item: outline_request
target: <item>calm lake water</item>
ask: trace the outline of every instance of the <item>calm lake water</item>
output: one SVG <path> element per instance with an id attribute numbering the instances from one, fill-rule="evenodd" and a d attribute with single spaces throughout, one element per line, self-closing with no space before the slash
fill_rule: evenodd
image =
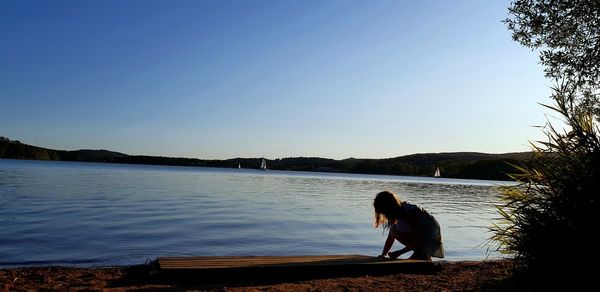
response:
<path id="1" fill-rule="evenodd" d="M 442 228 L 447 260 L 481 260 L 488 256 L 485 244 L 490 235 L 488 228 L 498 216 L 494 207 L 499 186 L 504 182 L 388 176 L 206 168 L 36 161 L 0 160 L 0 267 L 43 265 L 96 266 L 140 264 L 160 256 L 227 255 L 271 255 L 350 254 L 379 255 L 386 237 L 382 230 L 373 228 L 372 200 L 378 191 L 391 190 L 410 202 L 422 206 L 436 217 Z M 402 246 L 396 243 L 394 250 Z"/>

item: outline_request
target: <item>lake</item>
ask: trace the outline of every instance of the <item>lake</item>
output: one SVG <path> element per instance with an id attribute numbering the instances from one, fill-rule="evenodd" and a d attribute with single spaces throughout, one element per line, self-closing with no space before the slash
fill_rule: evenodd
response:
<path id="1" fill-rule="evenodd" d="M 375 195 L 382 190 L 394 191 L 403 199 L 423 207 L 436 217 L 441 226 L 447 260 L 482 260 L 488 256 L 486 243 L 491 234 L 487 230 L 498 216 L 493 205 L 497 203 L 498 186 L 507 182 L 434 178 L 261 170 L 42 161 L 0 160 L 0 267 L 47 265 L 102 266 L 139 264 L 159 256 L 283 255 L 360 254 L 376 256 L 380 253 L 387 234 L 373 227 L 374 216 L 372 202 Z M 402 247 L 397 242 L 392 250 Z M 491 258 L 499 257 L 493 252 Z"/>

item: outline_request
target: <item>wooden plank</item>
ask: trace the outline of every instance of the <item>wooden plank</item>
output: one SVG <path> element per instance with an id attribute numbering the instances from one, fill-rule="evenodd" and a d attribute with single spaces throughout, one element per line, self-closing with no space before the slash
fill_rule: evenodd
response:
<path id="1" fill-rule="evenodd" d="M 159 257 L 156 262 L 158 270 L 166 279 L 192 281 L 216 281 L 249 280 L 255 281 L 259 279 L 271 280 L 320 278 L 342 276 L 375 275 L 398 273 L 411 273 L 428 274 L 435 273 L 440 267 L 431 262 L 419 260 L 396 260 L 360 255 L 308 255 L 306 256 L 222 256 L 200 257 Z"/>
<path id="2" fill-rule="evenodd" d="M 224 256 L 202 257 L 162 257 L 158 258 L 158 264 L 161 269 L 216 269 L 279 266 L 317 265 L 317 266 L 340 265 L 380 264 L 390 264 L 402 262 L 398 260 L 383 259 L 362 255 L 321 255 L 317 256 Z M 402 260 L 403 264 L 412 263 L 423 262 L 425 261 L 406 260 Z"/>

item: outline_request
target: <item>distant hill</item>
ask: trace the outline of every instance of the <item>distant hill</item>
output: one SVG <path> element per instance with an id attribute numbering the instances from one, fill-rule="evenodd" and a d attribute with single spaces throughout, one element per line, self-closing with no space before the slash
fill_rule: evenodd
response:
<path id="1" fill-rule="evenodd" d="M 508 180 L 507 173 L 513 173 L 514 169 L 510 164 L 519 164 L 528 163 L 532 156 L 531 152 L 492 154 L 472 152 L 455 152 L 451 153 L 429 153 L 417 154 L 381 159 L 369 159 L 351 158 L 338 160 L 316 157 L 296 157 L 268 160 L 269 169 L 300 171 L 342 172 L 351 173 L 398 175 L 419 176 L 432 176 L 437 166 L 441 169 L 442 177 L 479 179 Z M 224 160 L 207 160 L 191 158 L 183 158 L 131 155 L 105 150 L 82 150 L 70 151 L 50 149 L 29 145 L 0 136 L 0 158 L 97 162 L 167 165 L 218 167 L 236 168 L 239 164 L 244 168 L 259 168 L 261 158 L 236 158 Z"/>
<path id="2" fill-rule="evenodd" d="M 111 162 L 120 159 L 124 158 L 129 157 L 129 155 L 121 153 L 105 150 L 91 150 L 86 149 L 82 150 L 69 151 L 57 150 L 52 150 L 58 152 L 59 156 L 61 160 L 74 161 L 80 161 L 103 162 Z"/>

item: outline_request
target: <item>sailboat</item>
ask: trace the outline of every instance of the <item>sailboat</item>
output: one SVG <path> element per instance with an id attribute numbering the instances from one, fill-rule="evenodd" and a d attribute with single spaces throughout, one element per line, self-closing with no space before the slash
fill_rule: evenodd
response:
<path id="1" fill-rule="evenodd" d="M 263 157 L 262 159 L 260 169 L 263 170 L 267 170 L 267 166 L 266 161 Z"/>
<path id="2" fill-rule="evenodd" d="M 236 168 L 241 169 L 241 163 L 238 163 L 238 167 Z"/>
<path id="3" fill-rule="evenodd" d="M 436 167 L 436 169 L 434 175 L 435 178 L 440 178 L 441 176 L 441 175 L 439 167 Z"/>

